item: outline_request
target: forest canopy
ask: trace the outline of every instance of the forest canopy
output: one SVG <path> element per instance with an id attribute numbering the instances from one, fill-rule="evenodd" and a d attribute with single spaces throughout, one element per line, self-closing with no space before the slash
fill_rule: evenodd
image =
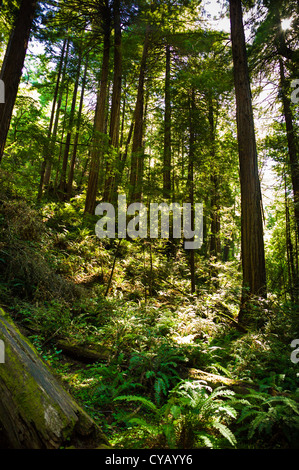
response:
<path id="1" fill-rule="evenodd" d="M 299 8 L 296 0 L 213 0 L 2 0 L 0 14 L 0 304 L 20 328 L 40 356 L 101 428 L 114 448 L 298 448 L 299 436 L 298 375 L 299 315 L 298 239 L 299 231 L 299 145 L 298 141 L 299 95 Z"/>

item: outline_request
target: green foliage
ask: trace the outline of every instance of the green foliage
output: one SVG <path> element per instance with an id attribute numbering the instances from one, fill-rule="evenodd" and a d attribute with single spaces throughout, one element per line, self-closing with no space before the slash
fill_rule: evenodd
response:
<path id="1" fill-rule="evenodd" d="M 130 412 L 125 419 L 130 425 L 137 425 L 154 438 L 160 437 L 160 443 L 164 438 L 166 447 L 175 448 L 192 448 L 203 447 L 216 448 L 223 444 L 223 439 L 228 441 L 229 445 L 235 447 L 236 440 L 226 423 L 237 416 L 236 409 L 229 402 L 234 396 L 234 392 L 221 388 L 213 390 L 201 381 L 185 381 L 177 386 L 171 391 L 167 403 L 159 407 L 147 398 L 129 395 L 117 397 L 116 401 L 122 400 L 140 403 L 141 407 L 147 413 L 147 418 L 141 417 L 131 417 L 136 411 Z"/>
<path id="2" fill-rule="evenodd" d="M 166 397 L 170 388 L 180 380 L 180 376 L 178 372 L 178 366 L 185 361 L 185 357 L 179 352 L 178 348 L 172 347 L 168 342 L 164 342 L 150 351 L 145 351 L 133 353 L 130 359 L 129 366 L 129 371 L 133 374 L 140 378 L 140 382 L 144 384 L 148 389 L 153 390 L 152 397 L 159 406 L 163 400 L 163 396 Z"/>
<path id="3" fill-rule="evenodd" d="M 242 289 L 240 193 L 238 150 L 234 106 L 231 48 L 228 35 L 205 26 L 201 5 L 189 0 L 170 2 L 123 2 L 121 10 L 122 40 L 122 64 L 110 61 L 104 132 L 99 135 L 105 147 L 98 152 L 99 162 L 97 202 L 101 201 L 105 176 L 110 172 L 119 178 L 113 195 L 129 193 L 131 153 L 135 127 L 134 116 L 145 32 L 148 27 L 151 33 L 144 80 L 144 115 L 142 159 L 143 203 L 162 202 L 166 119 L 165 49 L 168 45 L 170 56 L 171 200 L 181 203 L 188 202 L 191 172 L 194 179 L 194 201 L 203 202 L 204 218 L 204 244 L 194 255 L 196 292 L 190 295 L 190 253 L 184 249 L 182 240 L 124 239 L 115 257 L 116 240 L 96 238 L 95 232 L 96 216 L 85 213 L 86 188 L 91 172 L 90 157 L 93 152 L 97 88 L 101 89 L 104 30 L 115 23 L 113 2 L 81 2 L 74 0 L 38 9 L 36 22 L 10 127 L 0 171 L 0 300 L 17 322 L 23 326 L 39 353 L 58 373 L 72 394 L 103 428 L 116 448 L 289 448 L 298 446 L 298 368 L 290 360 L 290 343 L 298 332 L 298 297 L 295 292 L 298 250 L 287 134 L 282 112 L 277 105 L 280 99 L 277 57 L 275 2 L 264 2 L 263 12 L 258 5 L 256 18 L 251 19 L 253 45 L 248 47 L 253 96 L 258 97 L 262 87 L 256 81 L 256 74 L 274 84 L 273 107 L 278 114 L 267 127 L 267 135 L 258 140 L 259 172 L 262 176 L 269 163 L 272 169 L 271 190 L 263 200 L 268 293 L 267 301 L 258 298 L 248 311 L 252 326 L 247 332 L 240 331 L 237 324 Z M 71 154 L 75 147 L 75 128 L 70 129 L 71 104 L 77 70 L 79 46 L 89 59 L 82 113 L 79 119 L 77 98 L 73 121 L 80 124 L 71 198 L 59 191 L 67 132 L 72 129 L 66 172 L 69 176 Z M 90 364 L 72 360 L 57 347 L 56 340 L 61 337 L 87 347 L 103 348 L 106 353 L 99 362 Z M 20 0 L 2 1 L 0 20 L 0 53 L 3 57 Z M 294 1 L 280 3 L 282 16 L 293 16 L 294 27 L 285 34 L 286 45 L 291 53 L 298 42 L 298 17 Z M 52 128 L 50 121 L 66 24 L 70 40 L 65 78 L 59 84 Z M 122 66 L 120 109 L 112 113 L 114 65 Z M 50 182 L 38 204 L 36 199 L 45 155 L 51 164 Z M 119 149 L 110 148 L 109 124 L 113 124 L 114 115 L 119 117 Z M 293 76 L 296 60 L 284 60 L 287 80 Z M 220 242 L 217 257 L 210 256 L 213 236 Z M 78 92 L 83 88 L 82 67 L 79 73 Z M 109 292 L 105 292 L 113 266 L 114 270 Z M 291 105 L 295 125 L 299 111 Z M 218 387 L 218 383 L 229 383 L 232 389 Z M 237 390 L 243 390 L 245 396 L 236 396 Z M 267 117 L 264 105 L 260 117 Z M 243 3 L 248 11 L 252 1 Z M 194 377 L 208 377 L 205 382 Z"/>
<path id="4" fill-rule="evenodd" d="M 238 423 L 245 423 L 239 432 L 246 429 L 248 433 L 248 439 L 252 440 L 256 433 L 259 437 L 264 446 L 271 446 L 271 442 L 278 447 L 288 445 L 292 447 L 298 448 L 299 427 L 299 407 L 296 401 L 287 396 L 271 396 L 265 393 L 252 391 L 251 393 L 244 396 L 245 404 L 242 409 Z"/>

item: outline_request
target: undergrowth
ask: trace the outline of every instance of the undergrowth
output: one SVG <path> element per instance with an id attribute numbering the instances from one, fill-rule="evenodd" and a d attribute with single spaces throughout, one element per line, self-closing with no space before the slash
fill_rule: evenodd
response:
<path id="1" fill-rule="evenodd" d="M 79 199 L 69 204 L 49 204 L 38 212 L 19 202 L 3 201 L 0 207 L 0 283 L 1 303 L 28 335 L 43 359 L 51 365 L 69 391 L 104 430 L 112 444 L 118 448 L 298 448 L 299 434 L 298 399 L 298 365 L 290 361 L 290 343 L 299 332 L 297 305 L 272 297 L 251 314 L 264 318 L 263 326 L 244 332 L 238 331 L 235 325 L 238 308 L 241 283 L 239 265 L 236 260 L 220 263 L 218 283 L 212 288 L 209 260 L 202 256 L 198 265 L 196 295 L 191 295 L 186 254 L 180 245 L 172 259 L 161 240 L 155 244 L 124 240 L 117 256 L 109 294 L 105 293 L 116 251 L 116 244 L 112 241 L 98 240 L 94 234 L 94 219 L 81 219 L 82 207 Z M 88 364 L 72 360 L 56 344 L 57 338 L 65 338 L 81 345 L 91 344 L 108 349 L 109 353 L 104 360 Z M 206 373 L 206 380 L 194 378 L 194 374 Z"/>

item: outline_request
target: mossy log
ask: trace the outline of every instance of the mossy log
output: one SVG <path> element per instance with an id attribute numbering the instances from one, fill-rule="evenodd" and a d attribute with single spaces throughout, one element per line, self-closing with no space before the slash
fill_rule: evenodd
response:
<path id="1" fill-rule="evenodd" d="M 233 391 L 237 394 L 243 395 L 249 393 L 253 390 L 258 390 L 258 386 L 252 383 L 248 383 L 240 380 L 233 379 L 216 374 L 206 372 L 198 369 L 190 368 L 188 371 L 188 377 L 197 380 L 202 380 L 206 382 L 208 386 L 214 389 L 218 387 L 225 386 Z"/>
<path id="2" fill-rule="evenodd" d="M 5 347 L 5 354 L 4 361 L 0 362 L 0 449 L 50 449 L 71 448 L 80 449 L 109 448 L 109 442 L 98 426 L 64 389 L 57 378 L 53 374 L 48 366 L 42 360 L 32 345 L 20 332 L 11 319 L 4 311 L 0 308 L 0 338 L 3 342 Z"/>
<path id="3" fill-rule="evenodd" d="M 110 352 L 106 347 L 100 347 L 96 345 L 84 344 L 78 344 L 62 338 L 60 338 L 55 341 L 56 346 L 61 349 L 64 354 L 78 361 L 85 363 L 93 363 L 98 362 L 105 361 L 109 358 Z"/>

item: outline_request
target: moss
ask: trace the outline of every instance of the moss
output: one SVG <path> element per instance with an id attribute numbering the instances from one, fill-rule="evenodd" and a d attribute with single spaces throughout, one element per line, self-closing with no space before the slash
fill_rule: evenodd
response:
<path id="1" fill-rule="evenodd" d="M 94 432 L 96 425 L 86 413 L 80 409 L 72 398 L 60 385 L 52 374 L 50 368 L 43 363 L 34 347 L 23 336 L 14 325 L 10 317 L 1 310 L 0 323 L 0 333 L 5 343 L 6 362 L 0 367 L 0 389 L 2 393 L 2 413 L 0 417 L 5 428 L 13 420 L 18 432 L 18 427 L 26 434 L 30 435 L 33 448 L 39 448 L 40 442 L 51 448 L 57 448 L 67 441 L 71 446 L 73 437 L 79 442 L 81 436 L 87 440 L 93 433 L 97 439 L 96 446 L 103 442 L 109 444 L 104 436 L 100 432 Z"/>

